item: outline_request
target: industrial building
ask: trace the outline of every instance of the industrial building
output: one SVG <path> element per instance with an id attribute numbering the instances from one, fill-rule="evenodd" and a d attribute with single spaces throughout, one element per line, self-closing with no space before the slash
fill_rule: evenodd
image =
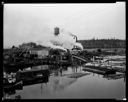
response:
<path id="1" fill-rule="evenodd" d="M 49 55 L 49 51 L 50 49 L 46 47 L 42 47 L 44 48 L 32 48 L 29 50 L 30 54 L 36 54 L 39 59 L 41 59 L 47 57 Z"/>

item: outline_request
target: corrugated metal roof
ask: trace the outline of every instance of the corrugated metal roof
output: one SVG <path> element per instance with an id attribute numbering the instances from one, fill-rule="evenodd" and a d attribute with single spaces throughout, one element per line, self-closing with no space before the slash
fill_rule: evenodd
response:
<path id="1" fill-rule="evenodd" d="M 30 50 L 36 50 L 37 51 L 46 49 L 49 50 L 49 48 L 47 47 L 42 47 L 40 48 L 30 48 Z"/>

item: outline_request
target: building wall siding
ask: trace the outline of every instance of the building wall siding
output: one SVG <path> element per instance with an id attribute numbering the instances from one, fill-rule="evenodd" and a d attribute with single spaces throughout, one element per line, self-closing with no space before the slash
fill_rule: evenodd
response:
<path id="1" fill-rule="evenodd" d="M 38 56 L 38 58 L 42 58 L 48 56 L 49 55 L 49 51 L 46 49 L 42 49 L 44 50 L 31 50 L 31 52 L 29 53 L 33 54 L 37 54 Z"/>

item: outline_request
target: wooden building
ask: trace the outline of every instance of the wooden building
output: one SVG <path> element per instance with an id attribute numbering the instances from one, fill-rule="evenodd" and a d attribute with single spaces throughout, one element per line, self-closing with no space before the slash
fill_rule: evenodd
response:
<path id="1" fill-rule="evenodd" d="M 39 59 L 47 57 L 49 55 L 49 51 L 50 49 L 46 47 L 42 47 L 44 48 L 32 48 L 29 50 L 30 54 L 36 54 Z"/>

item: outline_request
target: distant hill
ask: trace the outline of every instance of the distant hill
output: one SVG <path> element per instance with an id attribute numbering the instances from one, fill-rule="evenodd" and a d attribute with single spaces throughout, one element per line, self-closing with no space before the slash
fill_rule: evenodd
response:
<path id="1" fill-rule="evenodd" d="M 126 46 L 126 41 L 125 40 L 115 39 L 93 39 L 89 40 L 78 40 L 78 42 L 82 44 L 85 50 L 86 47 L 87 48 L 125 48 Z"/>

